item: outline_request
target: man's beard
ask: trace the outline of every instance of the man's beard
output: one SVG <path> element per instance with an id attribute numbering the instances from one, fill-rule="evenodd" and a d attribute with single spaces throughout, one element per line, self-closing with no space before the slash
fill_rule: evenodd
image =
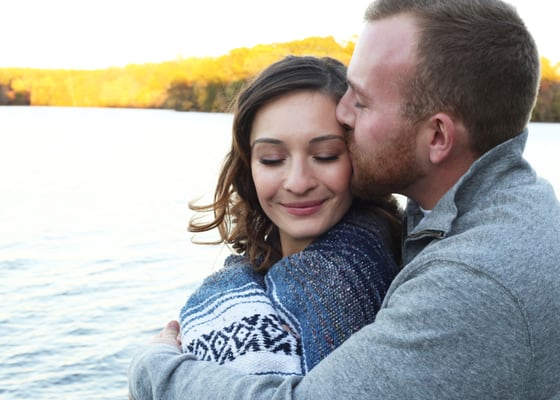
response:
<path id="1" fill-rule="evenodd" d="M 376 152 L 369 152 L 365 149 L 359 149 L 354 140 L 350 137 L 349 146 L 354 172 L 352 180 L 352 191 L 355 196 L 364 200 L 373 200 L 386 195 L 396 193 L 408 195 L 408 188 L 423 175 L 415 156 L 416 144 L 416 132 L 411 129 L 401 128 L 398 135 Z"/>

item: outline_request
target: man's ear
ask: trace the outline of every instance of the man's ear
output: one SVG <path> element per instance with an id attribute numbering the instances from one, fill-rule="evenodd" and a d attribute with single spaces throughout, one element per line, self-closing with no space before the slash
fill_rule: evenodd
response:
<path id="1" fill-rule="evenodd" d="M 435 164 L 439 164 L 445 161 L 450 154 L 457 140 L 458 128 L 454 120 L 447 113 L 439 113 L 432 116 L 429 122 L 430 129 L 429 152 L 429 158 L 431 163 Z"/>

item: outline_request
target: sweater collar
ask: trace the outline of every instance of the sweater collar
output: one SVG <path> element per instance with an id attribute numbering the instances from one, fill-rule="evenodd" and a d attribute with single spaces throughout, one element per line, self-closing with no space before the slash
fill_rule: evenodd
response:
<path id="1" fill-rule="evenodd" d="M 503 176 L 515 166 L 525 162 L 522 157 L 528 135 L 528 129 L 524 129 L 519 135 L 491 149 L 474 162 L 464 175 L 460 178 L 440 200 L 429 214 L 425 216 L 417 203 L 409 198 L 405 213 L 406 219 L 405 228 L 410 236 L 424 232 L 437 232 L 437 236 L 445 236 L 451 229 L 453 222 L 464 207 L 470 207 L 480 200 L 481 196 L 489 192 L 499 184 Z"/>

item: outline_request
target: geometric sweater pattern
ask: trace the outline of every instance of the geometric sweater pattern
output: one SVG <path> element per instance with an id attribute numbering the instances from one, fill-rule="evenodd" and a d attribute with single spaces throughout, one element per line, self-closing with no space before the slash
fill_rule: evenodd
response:
<path id="1" fill-rule="evenodd" d="M 264 275 L 253 270 L 243 255 L 232 255 L 227 258 L 223 268 L 206 278 L 201 285 L 188 299 L 180 314 L 182 350 L 195 356 L 200 360 L 219 363 L 244 373 L 257 374 L 304 375 L 350 336 L 364 326 L 373 322 L 389 286 L 399 270 L 387 246 L 386 226 L 383 221 L 370 214 L 366 215 L 350 212 L 341 221 L 302 251 L 283 258 L 271 267 Z"/>

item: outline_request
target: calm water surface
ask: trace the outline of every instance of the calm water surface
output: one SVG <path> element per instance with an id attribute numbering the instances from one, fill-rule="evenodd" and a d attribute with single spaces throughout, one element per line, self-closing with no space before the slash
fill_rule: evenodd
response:
<path id="1" fill-rule="evenodd" d="M 0 331 L 0 399 L 127 399 L 126 370 L 133 351 L 161 328 L 167 320 L 175 318 L 185 299 L 203 277 L 219 267 L 227 252 L 223 248 L 192 245 L 186 226 L 191 215 L 187 205 L 191 199 L 211 197 L 218 169 L 229 144 L 231 116 L 226 114 L 183 113 L 155 110 L 89 109 L 18 107 L 0 107 Z M 560 194 L 560 161 L 556 154 L 560 146 L 560 126 L 553 124 L 532 124 L 526 155 L 540 174 L 552 182 Z"/>

